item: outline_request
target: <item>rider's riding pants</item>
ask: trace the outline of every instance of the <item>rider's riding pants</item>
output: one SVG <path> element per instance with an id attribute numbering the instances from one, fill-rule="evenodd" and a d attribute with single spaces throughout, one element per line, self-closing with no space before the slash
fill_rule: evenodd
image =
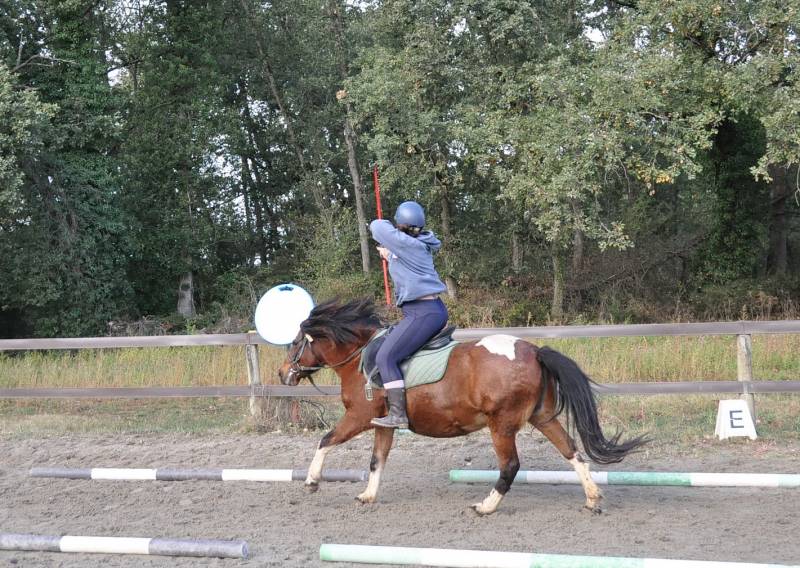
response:
<path id="1" fill-rule="evenodd" d="M 393 327 L 380 348 L 376 356 L 376 360 L 385 389 L 404 388 L 403 376 L 398 364 L 414 353 L 443 328 L 448 319 L 447 309 L 441 299 L 437 298 L 432 300 L 416 300 L 402 304 L 403 319 Z"/>

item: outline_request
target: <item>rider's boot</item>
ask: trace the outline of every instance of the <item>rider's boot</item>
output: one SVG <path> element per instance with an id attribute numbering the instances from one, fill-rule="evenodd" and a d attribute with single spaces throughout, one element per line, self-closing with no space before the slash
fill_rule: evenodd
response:
<path id="1" fill-rule="evenodd" d="M 389 414 L 385 417 L 372 419 L 371 424 L 376 426 L 390 428 L 409 428 L 408 419 L 406 411 L 406 394 L 404 388 L 386 389 L 386 396 L 388 400 L 389 410 Z"/>

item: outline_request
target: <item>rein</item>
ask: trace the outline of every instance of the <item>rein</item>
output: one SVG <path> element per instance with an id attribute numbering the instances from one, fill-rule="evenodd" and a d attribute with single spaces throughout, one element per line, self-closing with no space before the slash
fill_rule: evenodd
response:
<path id="1" fill-rule="evenodd" d="M 375 336 L 376 331 L 363 345 L 356 349 L 341 361 L 335 364 L 325 364 L 317 366 L 304 366 L 299 364 L 299 361 L 307 347 L 313 351 L 308 338 L 304 336 L 300 347 L 290 361 L 290 372 L 298 374 L 302 372 L 310 373 L 306 377 L 310 383 L 317 391 L 326 396 L 330 396 L 330 393 L 326 393 L 319 388 L 313 380 L 312 375 L 315 372 L 325 368 L 335 369 L 344 365 L 362 352 Z"/>

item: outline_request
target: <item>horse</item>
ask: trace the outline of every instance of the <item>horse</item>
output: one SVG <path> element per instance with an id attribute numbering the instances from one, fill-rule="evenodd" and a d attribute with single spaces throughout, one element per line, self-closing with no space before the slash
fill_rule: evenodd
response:
<path id="1" fill-rule="evenodd" d="M 446 438 L 466 435 L 488 426 L 498 463 L 499 478 L 488 496 L 471 507 L 481 516 L 494 513 L 511 486 L 520 467 L 515 435 L 528 423 L 542 432 L 576 471 L 585 493 L 585 509 L 599 515 L 602 494 L 590 475 L 588 466 L 573 440 L 557 418 L 564 411 L 571 417 L 587 455 L 592 461 L 602 464 L 617 463 L 648 440 L 644 436 L 622 441 L 620 432 L 607 438 L 600 427 L 591 379 L 571 359 L 551 348 L 538 346 L 513 336 L 498 334 L 459 344 L 453 349 L 443 378 L 437 382 L 412 388 L 407 391 L 407 412 L 411 431 L 424 436 Z M 340 421 L 320 440 L 304 483 L 310 491 L 318 490 L 325 456 L 336 446 L 369 429 L 375 429 L 367 488 L 355 498 L 364 505 L 376 501 L 381 478 L 393 440 L 394 429 L 371 426 L 370 420 L 387 414 L 384 391 L 376 388 L 371 401 L 365 396 L 365 377 L 359 370 L 359 355 L 383 323 L 371 299 L 361 299 L 344 303 L 334 300 L 317 305 L 303 322 L 277 374 L 284 385 L 296 385 L 322 368 L 332 368 L 341 380 L 341 399 L 346 411 Z"/>

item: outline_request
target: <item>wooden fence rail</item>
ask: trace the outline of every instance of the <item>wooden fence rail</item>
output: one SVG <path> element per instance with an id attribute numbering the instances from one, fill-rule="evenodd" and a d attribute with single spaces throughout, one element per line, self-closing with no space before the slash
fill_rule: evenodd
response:
<path id="1" fill-rule="evenodd" d="M 236 386 L 178 387 L 112 387 L 90 388 L 10 388 L 0 389 L 0 399 L 62 398 L 83 399 L 110 399 L 227 397 L 300 398 L 338 396 L 340 392 L 339 385 L 319 385 L 319 391 L 310 386 L 258 385 L 251 386 L 241 385 Z M 727 381 L 709 381 L 641 382 L 606 384 L 598 384 L 593 387 L 596 393 L 602 395 L 703 394 L 720 393 L 738 394 L 761 393 L 785 393 L 800 392 L 800 380 L 742 382 L 731 380 Z"/>
<path id="2" fill-rule="evenodd" d="M 632 337 L 637 336 L 691 336 L 777 334 L 800 334 L 800 320 L 766 322 L 754 321 L 700 323 L 612 325 L 558 326 L 457 329 L 453 336 L 460 341 L 476 340 L 491 334 L 502 333 L 527 339 L 542 338 Z M 176 335 L 120 337 L 30 339 L 10 339 L 0 340 L 0 351 L 19 350 L 99 349 L 108 348 L 202 346 L 264 345 L 268 343 L 252 332 L 234 334 Z"/>
<path id="3" fill-rule="evenodd" d="M 638 383 L 599 385 L 595 390 L 601 394 L 643 394 L 736 393 L 746 399 L 755 417 L 753 392 L 800 392 L 800 381 L 753 381 L 752 362 L 752 334 L 800 334 L 800 320 L 782 321 L 753 321 L 659 324 L 566 326 L 458 329 L 454 334 L 455 339 L 461 341 L 476 340 L 491 334 L 502 333 L 526 339 L 545 338 L 554 339 L 561 338 L 736 335 L 737 349 L 737 381 L 721 381 Z M 249 396 L 252 414 L 261 412 L 264 397 L 309 397 L 322 395 L 311 387 L 287 387 L 279 385 L 262 385 L 258 362 L 257 346 L 267 343 L 253 332 L 235 334 L 180 335 L 135 337 L 109 337 L 0 340 L 0 351 L 86 349 L 149 347 L 231 346 L 244 345 L 250 386 L 115 388 L 72 389 L 35 388 L 0 389 L 0 398 L 129 398 Z M 324 392 L 331 395 L 339 394 L 339 386 L 321 386 Z"/>

